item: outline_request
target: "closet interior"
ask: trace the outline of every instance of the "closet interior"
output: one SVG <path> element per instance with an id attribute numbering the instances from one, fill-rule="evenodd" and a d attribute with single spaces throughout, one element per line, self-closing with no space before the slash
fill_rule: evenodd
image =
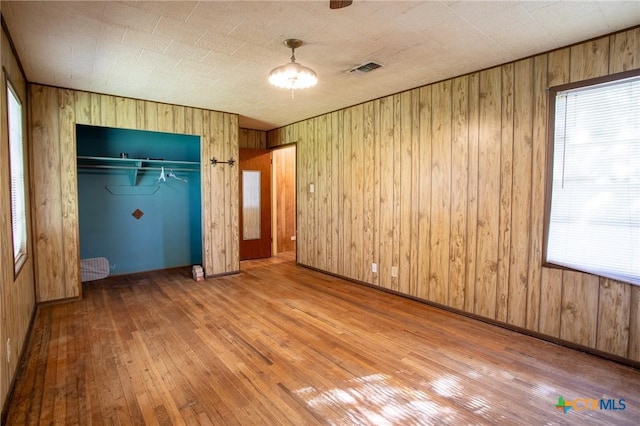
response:
<path id="1" fill-rule="evenodd" d="M 202 263 L 200 148 L 200 136 L 77 125 L 77 152 L 80 248 L 81 264 L 86 265 L 94 259 L 101 259 L 109 265 L 109 275 L 116 275 L 184 266 Z M 86 270 L 83 265 L 83 281 Z"/>

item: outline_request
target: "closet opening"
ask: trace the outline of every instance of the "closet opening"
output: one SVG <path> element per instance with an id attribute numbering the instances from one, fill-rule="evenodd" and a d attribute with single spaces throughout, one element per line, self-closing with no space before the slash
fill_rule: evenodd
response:
<path id="1" fill-rule="evenodd" d="M 202 264 L 202 219 L 200 156 L 200 136 L 78 125 L 76 129 L 77 143 L 79 230 L 82 281 L 102 278 L 107 275 L 116 275 Z"/>

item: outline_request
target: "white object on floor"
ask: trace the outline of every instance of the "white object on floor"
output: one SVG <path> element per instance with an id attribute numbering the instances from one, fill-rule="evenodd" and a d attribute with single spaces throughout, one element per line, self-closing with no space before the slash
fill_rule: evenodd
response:
<path id="1" fill-rule="evenodd" d="M 83 282 L 97 280 L 105 278 L 109 275 L 110 271 L 110 266 L 107 258 L 101 257 L 96 258 L 81 259 L 80 263 L 81 271 L 81 281 Z"/>

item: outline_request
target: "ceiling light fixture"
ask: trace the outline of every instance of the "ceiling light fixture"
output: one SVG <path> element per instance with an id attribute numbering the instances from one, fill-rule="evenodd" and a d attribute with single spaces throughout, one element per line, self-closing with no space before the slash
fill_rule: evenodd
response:
<path id="1" fill-rule="evenodd" d="M 301 89 L 311 87 L 317 85 L 317 75 L 312 69 L 299 64 L 295 60 L 295 49 L 301 46 L 303 42 L 297 39 L 288 39 L 284 41 L 284 45 L 292 49 L 291 62 L 275 68 L 269 73 L 269 82 L 276 87 L 291 89 L 292 99 L 294 98 L 294 89 Z"/>

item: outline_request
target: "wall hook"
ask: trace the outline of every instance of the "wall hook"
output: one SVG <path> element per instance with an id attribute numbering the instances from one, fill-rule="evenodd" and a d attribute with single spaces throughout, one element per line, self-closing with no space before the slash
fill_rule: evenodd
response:
<path id="1" fill-rule="evenodd" d="M 210 160 L 211 164 L 212 165 L 214 166 L 218 164 L 229 164 L 227 165 L 232 166 L 235 164 L 235 160 L 231 159 L 230 159 L 227 161 L 220 161 L 215 158 L 215 157 Z"/>

